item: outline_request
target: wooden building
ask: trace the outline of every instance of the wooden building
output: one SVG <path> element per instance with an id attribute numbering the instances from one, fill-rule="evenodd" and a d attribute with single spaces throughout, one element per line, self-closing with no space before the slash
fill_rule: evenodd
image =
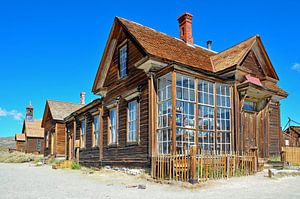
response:
<path id="1" fill-rule="evenodd" d="M 44 154 L 44 130 L 41 126 L 41 120 L 34 120 L 30 121 L 25 119 L 23 126 L 22 134 L 24 134 L 26 142 L 26 147 L 25 149 L 26 153 Z"/>
<path id="2" fill-rule="evenodd" d="M 26 108 L 26 116 L 23 123 L 22 132 L 21 134 L 16 134 L 15 136 L 16 146 L 16 150 L 28 153 L 43 154 L 44 152 L 44 144 L 43 146 L 44 140 L 44 130 L 41 126 L 41 120 L 37 120 L 33 119 L 34 108 L 33 107 L 30 102 L 30 104 Z"/>
<path id="3" fill-rule="evenodd" d="M 69 158 L 76 157 L 79 162 L 88 165 L 101 165 L 139 167 L 149 167 L 152 155 L 163 154 L 185 153 L 189 151 L 191 145 L 196 145 L 198 150 L 207 151 L 211 153 L 230 153 L 234 151 L 246 152 L 255 151 L 259 158 L 266 159 L 280 153 L 280 100 L 287 97 L 287 93 L 277 85 L 279 79 L 261 40 L 258 35 L 249 38 L 244 41 L 221 52 L 216 52 L 211 49 L 213 43 L 209 40 L 206 47 L 197 46 L 193 41 L 192 28 L 192 14 L 185 13 L 178 18 L 180 40 L 134 22 L 119 17 L 115 18 L 92 88 L 93 93 L 101 97 L 101 101 L 95 101 L 65 117 L 67 125 Z M 94 120 L 99 114 L 99 142 L 95 141 Z M 45 123 L 48 117 L 47 105 L 43 121 L 46 133 Z M 97 143 L 99 147 L 93 147 Z"/>
<path id="4" fill-rule="evenodd" d="M 283 133 L 283 141 L 282 146 L 291 147 L 300 147 L 300 126 L 289 126 Z"/>
<path id="5" fill-rule="evenodd" d="M 101 114 L 101 99 L 97 99 L 74 112 L 65 118 L 67 138 L 66 145 L 67 155 L 67 159 L 77 160 L 80 164 L 90 166 L 99 166 L 103 156 L 101 145 L 103 147 L 102 133 L 103 126 L 99 124 L 103 124 Z"/>
<path id="6" fill-rule="evenodd" d="M 83 106 L 83 104 L 76 104 L 51 100 L 47 100 L 44 111 L 42 123 L 41 125 L 44 129 L 44 135 L 45 139 L 44 143 L 45 147 L 44 154 L 45 157 L 53 156 L 54 157 L 66 157 L 66 136 L 64 118 Z"/>
<path id="7" fill-rule="evenodd" d="M 15 135 L 16 147 L 16 151 L 25 152 L 26 148 L 26 143 L 25 134 L 21 134 L 23 133 L 19 134 L 18 133 L 16 134 Z"/>

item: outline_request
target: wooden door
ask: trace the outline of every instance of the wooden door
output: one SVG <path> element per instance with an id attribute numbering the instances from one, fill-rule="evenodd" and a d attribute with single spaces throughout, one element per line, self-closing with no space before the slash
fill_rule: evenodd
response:
<path id="1" fill-rule="evenodd" d="M 257 141 L 257 128 L 256 113 L 254 112 L 243 111 L 241 115 L 241 124 L 242 130 L 241 128 L 242 136 L 242 148 L 244 151 L 245 152 L 249 152 L 250 150 L 254 150 L 258 148 Z"/>

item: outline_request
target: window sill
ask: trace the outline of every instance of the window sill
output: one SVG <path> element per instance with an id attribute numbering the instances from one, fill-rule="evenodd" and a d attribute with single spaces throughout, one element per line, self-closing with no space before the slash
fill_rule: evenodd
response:
<path id="1" fill-rule="evenodd" d="M 136 146 L 140 145 L 140 143 L 136 141 L 132 142 L 128 142 L 127 141 L 126 146 Z"/>
<path id="2" fill-rule="evenodd" d="M 248 110 L 244 110 L 244 109 L 241 111 L 249 113 L 253 113 L 253 114 L 258 112 L 256 111 L 252 110 L 254 111 Z"/>
<path id="3" fill-rule="evenodd" d="M 118 146 L 118 144 L 116 143 L 112 143 L 114 144 L 108 144 L 106 148 L 117 148 Z"/>

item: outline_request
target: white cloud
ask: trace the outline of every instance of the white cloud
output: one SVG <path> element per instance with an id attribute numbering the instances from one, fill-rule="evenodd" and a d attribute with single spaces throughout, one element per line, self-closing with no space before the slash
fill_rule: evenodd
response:
<path id="1" fill-rule="evenodd" d="M 294 63 L 292 67 L 292 69 L 300 72 L 300 63 Z"/>
<path id="2" fill-rule="evenodd" d="M 23 116 L 23 114 L 15 110 L 8 111 L 4 109 L 3 110 L 0 106 L 0 117 L 12 117 L 16 120 L 22 120 Z"/>

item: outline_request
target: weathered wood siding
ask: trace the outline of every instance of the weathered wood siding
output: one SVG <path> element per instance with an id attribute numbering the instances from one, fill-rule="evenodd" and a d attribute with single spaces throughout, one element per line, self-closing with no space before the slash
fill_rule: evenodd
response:
<path id="1" fill-rule="evenodd" d="M 18 151 L 25 152 L 26 148 L 26 142 L 24 141 L 16 141 L 16 150 Z"/>
<path id="2" fill-rule="evenodd" d="M 280 121 L 279 104 L 277 103 L 273 103 L 270 105 L 269 118 L 269 143 L 270 141 L 269 150 L 269 155 L 271 156 L 280 154 Z"/>
<path id="3" fill-rule="evenodd" d="M 253 52 L 251 50 L 248 55 L 245 58 L 241 66 L 242 69 L 246 69 L 249 73 L 250 74 L 258 77 L 259 78 L 263 78 L 265 76 L 261 66 L 260 67 L 259 63 L 256 58 Z"/>
<path id="4" fill-rule="evenodd" d="M 93 121 L 94 115 L 91 113 L 87 111 L 88 112 L 84 113 L 85 117 L 86 125 L 85 147 L 84 148 L 80 148 L 79 155 L 79 163 L 87 166 L 99 167 L 100 163 L 100 159 L 99 146 L 93 146 L 93 137 L 92 139 L 93 133 Z"/>
<path id="5" fill-rule="evenodd" d="M 43 154 L 44 152 L 44 140 L 43 138 L 39 138 L 27 137 L 26 140 L 26 153 L 34 153 Z M 37 148 L 37 140 L 40 140 L 41 144 L 41 147 L 39 151 Z"/>
<path id="6" fill-rule="evenodd" d="M 134 41 L 130 40 L 125 33 L 122 33 L 117 45 L 121 45 L 127 37 L 128 63 L 128 73 L 126 77 L 122 79 L 119 79 L 118 70 L 118 47 L 114 52 L 111 64 L 104 85 L 107 89 L 107 94 L 103 100 L 103 104 L 108 103 L 116 99 L 117 96 L 121 96 L 118 106 L 118 114 L 117 112 L 118 120 L 117 145 L 113 146 L 108 146 L 108 118 L 109 110 L 105 108 L 103 114 L 103 159 L 101 163 L 103 165 L 141 167 L 145 167 L 149 166 L 150 162 L 148 155 L 149 140 L 148 139 L 148 88 L 148 78 L 144 71 L 137 68 L 133 65 L 144 57 L 144 55 L 140 49 L 135 45 Z M 127 101 L 123 98 L 126 94 L 137 87 L 141 87 L 142 90 L 139 102 L 140 104 L 140 133 L 139 131 L 140 143 L 133 145 L 126 144 L 127 132 Z"/>
<path id="7" fill-rule="evenodd" d="M 56 136 L 55 138 L 56 142 L 55 146 L 56 152 L 56 156 L 65 156 L 66 143 L 66 139 L 65 124 L 63 123 L 56 123 L 56 131 L 55 136 Z"/>

